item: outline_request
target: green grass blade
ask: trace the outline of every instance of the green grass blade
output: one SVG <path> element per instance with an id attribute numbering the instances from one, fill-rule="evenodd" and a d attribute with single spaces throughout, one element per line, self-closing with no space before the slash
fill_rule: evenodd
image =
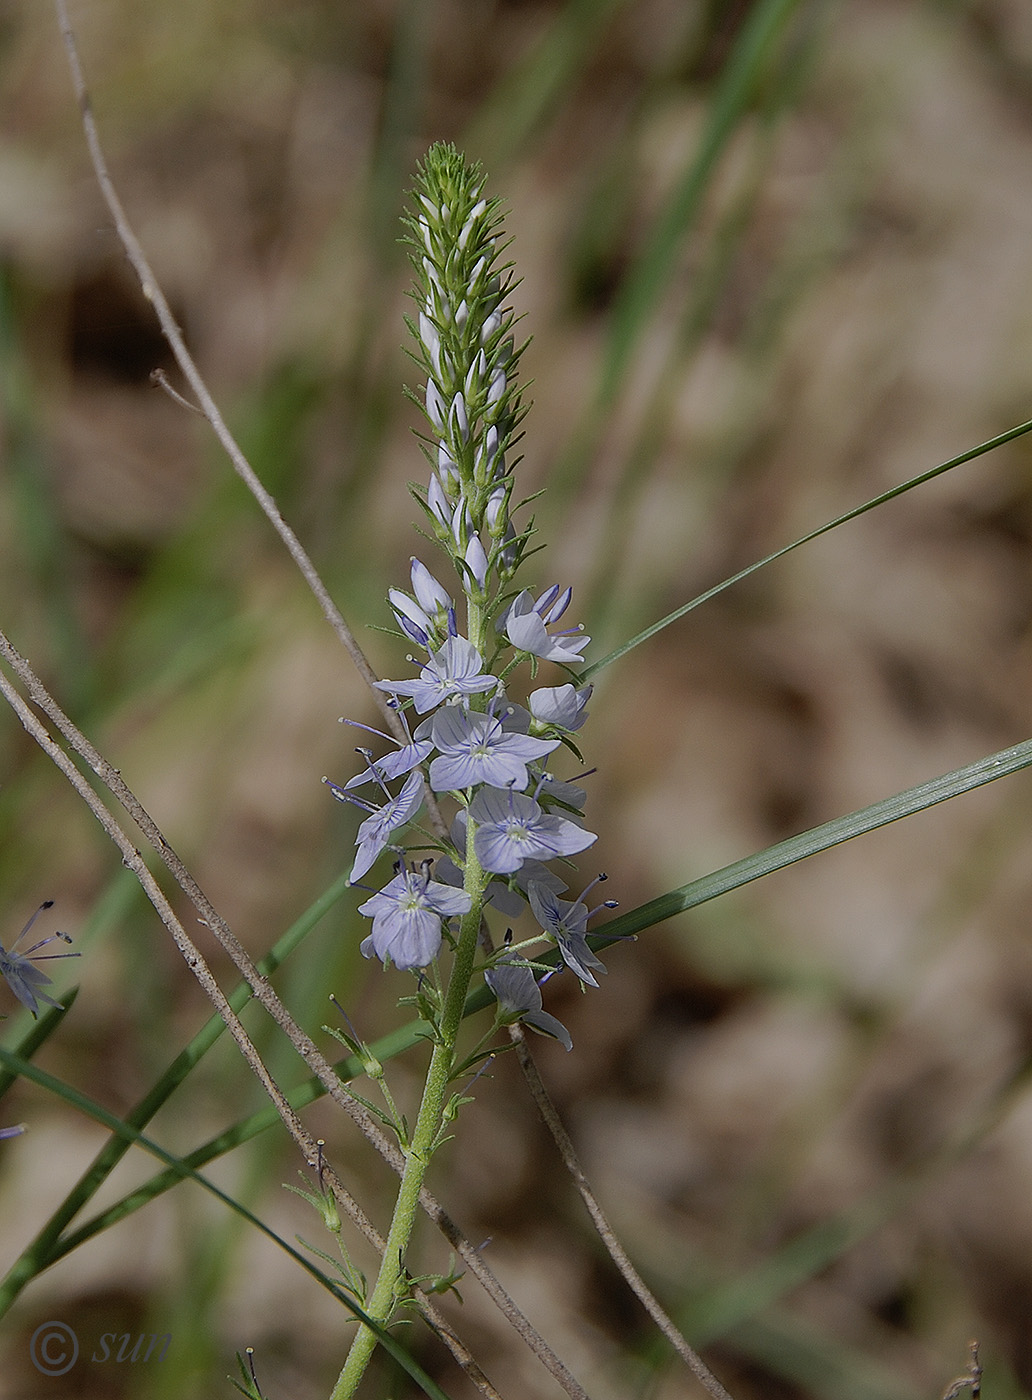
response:
<path id="1" fill-rule="evenodd" d="M 448 1400 L 447 1396 L 386 1330 L 366 1314 L 343 1289 L 314 1265 L 309 1259 L 280 1237 L 253 1214 L 175 1155 L 168 1152 L 81 1092 L 0 1046 L 0 1060 L 7 1069 L 53 1094 L 71 1107 L 89 1117 L 131 1145 L 136 1144 L 163 1162 L 182 1179 L 194 1181 L 278 1245 L 376 1335 L 380 1345 L 433 1400 Z"/>
<path id="2" fill-rule="evenodd" d="M 922 473 L 850 510 L 745 568 L 714 586 L 642 631 L 581 672 L 579 679 L 585 681 L 712 598 L 761 569 L 836 528 L 956 467 L 966 463 L 1032 431 L 1032 419 L 990 439 L 963 453 Z"/>
<path id="3" fill-rule="evenodd" d="M 753 99 L 756 86 L 772 50 L 800 0 L 761 0 L 749 13 L 708 109 L 707 123 L 698 149 L 660 216 L 632 274 L 623 285 L 614 307 L 611 336 L 597 391 L 596 409 L 612 402 L 650 314 L 671 284 L 674 265 L 684 240 L 700 210 L 709 181 L 735 129 Z"/>
<path id="4" fill-rule="evenodd" d="M 94 1195 L 130 1147 L 133 1139 L 118 1133 L 105 1144 L 78 1181 L 0 1282 L 0 1317 L 27 1283 L 60 1256 L 55 1250 L 62 1233 Z M 129 1129 L 140 1132 L 183 1082 L 226 1029 L 219 1016 L 212 1016 L 123 1120 Z M 269 976 L 297 946 L 347 889 L 347 878 L 342 876 L 288 929 L 257 966 L 262 975 Z M 230 1004 L 238 1014 L 251 996 L 250 988 L 241 982 L 229 996 Z M 8 1070 L 0 1070 L 0 1086 L 11 1078 Z M 42 1019 L 40 1025 L 51 1016 L 61 1019 L 55 1010 Z M 275 1111 L 270 1109 L 270 1121 L 279 1121 Z M 26 1060 L 30 1056 L 19 1046 L 19 1052 Z"/>
<path id="5" fill-rule="evenodd" d="M 31 1023 L 18 1044 L 15 1053 L 29 1061 L 35 1053 L 50 1037 L 61 1023 L 73 1004 L 80 989 L 76 986 L 64 994 L 64 1006 L 48 1008 L 40 1014 L 39 1018 Z M 0 1099 L 4 1096 L 16 1080 L 18 1076 L 5 1069 L 0 1069 Z"/>
<path id="6" fill-rule="evenodd" d="M 495 85 L 463 137 L 462 145 L 494 171 L 513 158 L 555 106 L 566 99 L 601 39 L 610 20 L 630 0 L 569 0 L 537 45 Z"/>
<path id="7" fill-rule="evenodd" d="M 621 938 L 636 934 L 666 919 L 822 851 L 916 813 L 1032 765 L 1032 740 L 1028 740 L 893 796 L 813 828 L 724 867 L 650 901 L 600 926 L 591 941 L 594 947 L 603 947 Z"/>
<path id="8" fill-rule="evenodd" d="M 854 812 L 832 820 L 733 863 L 633 909 L 600 926 L 590 938 L 591 947 L 602 948 L 789 865 L 996 780 L 1032 766 L 1032 739 Z M 272 1110 L 264 1110 L 230 1128 L 188 1158 L 198 1165 L 240 1144 L 278 1120 Z M 175 1184 L 165 1176 L 154 1178 L 89 1225 L 90 1235 Z M 382 1063 L 416 1044 L 425 1028 L 415 1021 L 377 1042 L 372 1049 Z M 318 1082 L 311 1079 L 287 1096 L 296 1108 L 312 1101 L 324 1092 Z M 471 1015 L 491 1002 L 491 993 L 482 985 L 468 997 L 464 1014 Z M 359 1074 L 361 1068 L 350 1058 L 336 1067 L 343 1079 Z M 543 955 L 541 961 L 555 961 L 555 953 Z M 75 1238 L 76 1244 L 89 1236 L 81 1232 Z"/>

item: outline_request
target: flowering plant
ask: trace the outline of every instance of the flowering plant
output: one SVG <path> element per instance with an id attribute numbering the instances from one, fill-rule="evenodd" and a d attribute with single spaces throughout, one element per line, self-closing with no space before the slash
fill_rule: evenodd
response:
<path id="1" fill-rule="evenodd" d="M 514 315 L 506 300 L 511 287 L 498 202 L 484 197 L 484 176 L 449 145 L 431 147 L 420 170 L 408 241 L 417 278 L 416 361 L 427 377 L 420 402 L 430 429 L 421 442 L 431 471 L 427 486 L 412 488 L 429 533 L 457 578 L 451 589 L 419 558 L 411 562 L 411 592 L 393 588 L 388 597 L 400 634 L 419 648 L 417 676 L 376 682 L 405 726 L 404 741 L 380 757 L 361 747 L 362 770 L 343 784 L 324 779 L 335 798 L 364 810 L 350 881 L 357 884 L 390 853 L 393 876 L 358 907 L 373 922 L 361 952 L 418 976 L 420 1010 L 432 1028 L 433 1052 L 417 1121 L 406 1140 L 406 1165 L 379 1278 L 366 1303 L 371 1316 L 386 1323 L 394 1308 L 418 1192 L 445 1121 L 458 1110 L 448 1086 L 477 1059 L 456 1052 L 459 1029 L 472 978 L 481 973 L 497 1002 L 496 1025 L 521 1021 L 572 1048 L 566 1027 L 544 1011 L 536 975 L 554 970 L 527 957 L 536 944 L 551 943 L 571 973 L 593 987 L 603 966 L 588 946 L 585 896 L 563 901 L 567 858 L 591 848 L 598 837 L 582 824 L 586 791 L 543 765 L 562 746 L 581 758 L 572 736 L 583 726 L 591 691 L 573 671 L 590 639 L 577 627 L 554 631 L 571 602 L 571 589 L 552 584 L 539 595 L 512 585 L 527 555 L 533 524 L 515 520 L 513 451 L 522 417 Z M 360 1328 L 333 1397 L 351 1396 L 377 1338 Z M 542 661 L 561 667 L 570 679 L 531 690 L 524 707 L 510 693 L 521 666 L 535 679 Z M 537 930 L 514 943 L 510 925 L 499 949 L 490 931 L 489 908 L 508 924 L 526 914 Z M 414 825 L 418 833 L 420 859 L 399 842 Z M 438 966 L 445 945 L 452 956 L 447 975 Z M 379 797 L 371 801 L 356 791 L 372 787 Z M 425 808 L 429 828 L 415 825 Z M 439 803 L 455 808 L 448 822 Z M 408 726 L 409 708 L 422 718 Z"/>
<path id="2" fill-rule="evenodd" d="M 414 1275 L 407 1248 L 418 1204 L 440 1228 L 463 1261 L 573 1400 L 586 1394 L 492 1276 L 483 1251 L 463 1236 L 426 1185 L 427 1167 L 469 1096 L 467 1082 L 501 1045 L 514 1045 L 532 1092 L 611 1258 L 677 1352 L 716 1400 L 727 1397 L 649 1292 L 609 1229 L 529 1058 L 524 1027 L 573 1046 L 568 1029 L 545 1009 L 543 990 L 557 976 L 584 989 L 599 985 L 601 948 L 796 861 L 1032 764 L 1032 740 L 786 839 L 594 926 L 591 892 L 605 876 L 595 875 L 571 898 L 573 859 L 594 849 L 580 747 L 596 673 L 724 589 L 818 535 L 1032 429 L 1028 422 L 867 502 L 691 599 L 601 659 L 587 660 L 588 636 L 567 622 L 572 590 L 533 571 L 536 539 L 515 476 L 523 410 L 517 384 L 520 357 L 499 204 L 486 197 L 483 176 L 451 147 L 433 147 L 422 167 L 407 230 L 417 284 L 412 322 L 428 476 L 414 489 L 428 550 L 412 561 L 409 586 L 391 588 L 386 599 L 411 658 L 385 679 L 371 672 L 305 553 L 225 427 L 125 218 L 103 164 L 63 1 L 58 1 L 94 162 L 114 226 L 200 409 L 305 576 L 329 621 L 379 699 L 385 732 L 362 744 L 356 773 L 325 782 L 334 798 L 359 809 L 354 857 L 305 917 L 254 963 L 127 786 L 49 695 L 25 659 L 0 635 L 0 688 L 21 721 L 103 824 L 218 1012 L 123 1118 L 30 1062 L 72 1003 L 58 1002 L 37 962 L 73 954 L 40 951 L 52 941 L 0 948 L 0 972 L 22 1007 L 13 1048 L 0 1047 L 5 1083 L 30 1080 L 103 1126 L 110 1136 L 98 1157 L 0 1281 L 0 1315 L 29 1281 L 77 1246 L 186 1178 L 272 1234 L 197 1169 L 279 1119 L 315 1177 L 302 1192 L 339 1246 L 340 1259 L 314 1250 L 333 1275 L 277 1240 L 360 1324 L 334 1393 L 337 1400 L 355 1394 L 373 1346 L 380 1345 L 430 1396 L 442 1393 L 399 1342 L 396 1323 L 417 1308 L 482 1394 L 497 1394 L 435 1306 L 434 1295 L 453 1291 L 459 1274 Z M 333 1066 L 279 998 L 270 980 L 279 964 L 349 885 L 365 926 L 360 949 L 406 987 L 415 1018 L 371 1047 L 353 1030 L 333 1032 L 349 1053 Z M 673 255 L 672 227 L 689 227 L 720 147 L 735 129 L 728 114 L 751 115 L 777 26 L 764 26 L 789 6 L 755 5 L 734 46 L 728 84 L 690 181 L 676 190 L 647 256 L 621 286 L 619 311 L 587 438 L 600 439 L 612 417 L 596 411 L 631 362 L 644 307 L 666 295 Z M 185 1157 L 176 1157 L 143 1135 L 149 1119 L 180 1085 L 226 1027 L 273 1106 L 227 1128 Z M 367 1217 L 298 1113 L 321 1093 L 352 1118 L 401 1183 L 387 1238 Z M 94 776 L 121 805 L 241 975 L 240 985 L 225 994 L 135 844 L 91 786 Z M 270 1014 L 311 1072 L 312 1079 L 284 1093 L 243 1026 L 238 1012 L 251 996 Z M 158 1176 L 85 1222 L 72 1223 L 131 1144 L 160 1158 Z M 770 1277 L 799 1281 L 799 1260 L 815 1271 L 828 1262 L 827 1243 L 790 1238 L 751 1294 L 757 1308 L 770 1299 Z M 430 1064 L 412 1124 L 387 1081 L 386 1060 L 415 1046 Z M 383 1261 L 371 1285 L 349 1257 L 340 1235 L 346 1217 Z M 696 1316 L 739 1319 L 748 1281 L 732 1279 L 730 1300 L 696 1295 Z M 465 1016 L 488 1008 L 494 1016 L 484 1034 L 460 1032 Z M 246 1395 L 262 1397 L 252 1362 L 240 1363 Z M 349 1086 L 364 1075 L 383 1099 L 371 1104 Z M 977 1348 L 969 1375 L 952 1386 L 978 1388 Z M 626 499 L 616 492 L 614 522 L 624 527 Z M 0 1128 L 5 1144 L 23 1128 Z"/>

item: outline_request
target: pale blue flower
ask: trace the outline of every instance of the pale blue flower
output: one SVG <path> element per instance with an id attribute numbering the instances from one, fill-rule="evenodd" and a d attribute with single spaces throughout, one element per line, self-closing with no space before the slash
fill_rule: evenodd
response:
<path id="1" fill-rule="evenodd" d="M 450 530 L 455 552 L 463 555 L 473 528 L 472 518 L 465 498 L 461 496 L 453 509 L 450 521 Z"/>
<path id="2" fill-rule="evenodd" d="M 469 437 L 469 427 L 465 399 L 460 390 L 453 398 L 449 416 L 451 425 L 464 443 Z"/>
<path id="3" fill-rule="evenodd" d="M 414 597 L 400 589 L 389 589 L 388 598 L 400 628 L 415 642 L 429 651 L 447 634 L 447 620 L 453 605 L 452 600 L 443 587 L 417 558 L 411 558 L 411 577 Z"/>
<path id="4" fill-rule="evenodd" d="M 438 446 L 437 464 L 441 487 L 449 498 L 459 489 L 460 479 L 458 467 L 445 443 L 441 442 Z"/>
<path id="5" fill-rule="evenodd" d="M 508 515 L 510 490 L 501 485 L 493 491 L 487 503 L 485 517 L 491 539 L 504 545 L 495 564 L 501 578 L 506 579 L 515 571 L 518 555 L 516 544 L 517 537 Z M 500 473 L 504 475 L 504 454 L 497 454 Z"/>
<path id="6" fill-rule="evenodd" d="M 432 380 L 428 380 L 426 391 L 426 412 L 434 426 L 439 430 L 443 428 L 445 411 L 443 402 L 439 393 Z"/>
<path id="7" fill-rule="evenodd" d="M 393 694 L 411 696 L 417 711 L 422 715 L 446 701 L 466 695 L 485 692 L 497 687 L 497 678 L 482 671 L 482 659 L 476 647 L 462 636 L 449 636 L 439 651 L 432 654 L 430 660 L 422 666 L 419 677 L 413 680 L 375 682 L 377 688 Z"/>
<path id="8" fill-rule="evenodd" d="M 541 688 L 532 692 L 529 698 L 530 712 L 539 723 L 550 725 L 568 732 L 574 732 L 580 729 L 587 718 L 586 705 L 594 689 L 590 684 L 579 689 L 569 683 L 562 686 Z"/>
<path id="9" fill-rule="evenodd" d="M 516 597 L 499 622 L 512 644 L 519 650 L 546 659 L 569 665 L 581 662 L 580 654 L 591 639 L 577 628 L 550 635 L 547 630 L 547 624 L 558 621 L 568 606 L 572 591 L 568 588 L 560 594 L 558 586 L 552 586 L 535 602 L 531 590 L 525 590 Z"/>
<path id="10" fill-rule="evenodd" d="M 449 706 L 439 710 L 433 717 L 432 736 L 440 755 L 430 765 L 430 781 L 434 791 L 454 791 L 485 783 L 498 789 L 511 785 L 522 791 L 528 784 L 527 762 L 552 751 L 558 744 L 558 740 L 541 740 L 505 731 L 499 718 L 491 714 L 472 713 L 459 706 Z"/>
<path id="11" fill-rule="evenodd" d="M 551 870 L 541 861 L 529 858 L 511 878 L 518 888 L 525 894 L 531 882 L 539 883 L 556 894 L 565 892 L 568 888 L 567 883 L 555 872 Z"/>
<path id="12" fill-rule="evenodd" d="M 556 893 L 564 893 L 569 887 L 562 878 L 538 859 L 526 859 L 519 870 L 507 876 L 505 881 L 491 880 L 487 886 L 486 900 L 512 921 L 519 917 L 527 907 L 526 892 L 529 882 L 534 879 Z M 436 869 L 437 877 L 447 883 L 462 887 L 463 873 L 456 864 L 446 856 L 437 861 Z M 451 840 L 458 851 L 465 851 L 467 835 L 467 811 L 461 808 L 453 819 L 451 827 Z"/>
<path id="13" fill-rule="evenodd" d="M 481 866 L 492 873 L 510 874 L 518 870 L 526 859 L 548 860 L 557 856 L 574 854 L 585 849 L 596 841 L 598 837 L 569 820 L 543 811 L 536 801 L 522 793 L 486 787 L 479 789 L 470 806 L 470 814 L 477 827 L 474 838 L 474 849 Z"/>
<path id="14" fill-rule="evenodd" d="M 500 451 L 500 435 L 497 426 L 492 424 L 487 430 L 482 447 L 477 455 L 476 466 L 476 478 L 479 482 L 486 483 L 504 478 L 505 474 L 505 460 L 504 453 Z M 488 511 L 488 521 L 490 529 L 495 530 L 499 504 L 505 500 L 506 493 L 504 488 L 500 488 L 500 493 L 495 493 L 491 499 L 495 500 L 495 494 L 500 496 L 493 507 L 489 502 Z"/>
<path id="15" fill-rule="evenodd" d="M 374 780 L 382 785 L 408 773 L 425 759 L 433 749 L 433 741 L 429 737 L 429 721 L 423 721 L 409 737 L 409 741 L 406 745 L 379 730 L 343 717 L 340 722 L 365 730 L 398 745 L 397 752 L 388 754 L 374 761 L 369 750 L 360 748 L 356 750 L 366 758 L 366 769 L 344 784 L 344 790 L 348 791 Z M 406 723 L 404 713 L 399 711 L 402 723 Z M 333 792 L 336 784 L 328 784 Z"/>
<path id="16" fill-rule="evenodd" d="M 325 778 L 323 780 L 338 800 L 352 803 L 371 813 L 360 825 L 356 838 L 358 852 L 349 876 L 350 884 L 360 880 L 388 844 L 392 834 L 403 826 L 412 818 L 422 805 L 424 779 L 421 771 L 411 772 L 399 793 L 392 798 L 384 786 L 389 800 L 381 807 L 377 807 Z"/>
<path id="17" fill-rule="evenodd" d="M 488 882 L 484 900 L 509 920 L 516 920 L 526 909 L 526 897 L 516 889 L 512 889 L 507 881 L 493 879 Z M 438 859 L 436 866 L 437 877 L 446 883 L 460 887 L 464 884 L 463 870 L 446 855 Z M 461 807 L 454 816 L 450 831 L 451 840 L 457 852 L 465 852 L 467 839 L 467 811 Z M 544 865 L 535 861 L 526 861 L 524 867 L 542 872 L 547 879 L 551 874 Z M 561 892 L 568 887 L 557 877 L 558 887 Z M 519 883 L 522 871 L 515 878 Z"/>
<path id="18" fill-rule="evenodd" d="M 0 1129 L 0 1140 L 14 1137 L 23 1133 L 26 1131 L 26 1124 L 19 1124 L 13 1126 Z"/>
<path id="19" fill-rule="evenodd" d="M 560 1041 L 568 1052 L 572 1050 L 572 1039 L 567 1029 L 558 1019 L 543 1011 L 542 996 L 531 968 L 527 965 L 504 959 L 485 972 L 485 980 L 498 1001 L 503 1024 L 521 1021 L 539 1031 Z"/>
<path id="20" fill-rule="evenodd" d="M 472 899 L 465 892 L 430 879 L 430 861 L 424 861 L 418 871 L 401 866 L 388 884 L 359 907 L 359 911 L 373 919 L 372 933 L 361 943 L 361 952 L 366 958 L 375 956 L 404 970 L 426 967 L 438 953 L 442 939 L 442 920 L 469 912 Z"/>
<path id="21" fill-rule="evenodd" d="M 432 646 L 431 640 L 433 625 L 430 618 L 407 593 L 400 589 L 392 588 L 388 590 L 388 600 L 400 628 L 411 639 L 429 652 Z"/>
<path id="22" fill-rule="evenodd" d="M 473 395 L 486 376 L 487 372 L 487 361 L 485 351 L 481 348 L 474 357 L 467 370 L 464 382 L 464 388 L 467 396 Z"/>
<path id="23" fill-rule="evenodd" d="M 596 910 L 589 911 L 582 897 L 575 901 L 565 901 L 539 883 L 531 882 L 528 888 L 528 898 L 535 916 L 545 932 L 554 939 L 565 962 L 582 981 L 598 987 L 593 971 L 606 972 L 606 968 L 587 945 L 586 932 L 587 922 Z M 601 907 L 613 907 L 610 901 Z"/>
<path id="24" fill-rule="evenodd" d="M 444 587 L 416 557 L 410 559 L 410 574 L 414 595 L 420 606 L 429 614 L 444 617 L 453 606 L 453 601 Z"/>
<path id="25" fill-rule="evenodd" d="M 39 954 L 39 949 L 55 941 L 72 942 L 68 934 L 58 932 L 38 942 L 24 952 L 18 953 L 17 946 L 41 913 L 53 907 L 53 900 L 48 900 L 41 905 L 27 922 L 9 951 L 0 946 L 0 974 L 7 982 L 14 994 L 36 1018 L 40 1002 L 62 1010 L 61 1004 L 42 989 L 50 985 L 53 980 L 33 964 L 39 961 L 67 957 L 79 957 L 79 953 Z"/>
<path id="26" fill-rule="evenodd" d="M 427 505 L 430 511 L 444 530 L 449 529 L 450 509 L 445 491 L 437 475 L 432 474 L 429 483 L 427 493 Z"/>
<path id="27" fill-rule="evenodd" d="M 530 734 L 533 718 L 528 710 L 516 703 L 510 700 L 500 691 L 494 707 L 502 723 L 503 728 L 507 731 L 526 735 Z"/>

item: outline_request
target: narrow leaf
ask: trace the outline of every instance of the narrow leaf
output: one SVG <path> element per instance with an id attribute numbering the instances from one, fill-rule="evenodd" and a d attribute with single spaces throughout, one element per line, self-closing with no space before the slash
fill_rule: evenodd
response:
<path id="1" fill-rule="evenodd" d="M 1028 740 L 960 769 L 813 828 L 666 893 L 598 927 L 590 943 L 600 948 L 653 926 L 666 919 L 822 851 L 916 813 L 1032 765 L 1032 740 Z"/>
<path id="2" fill-rule="evenodd" d="M 712 587 L 648 627 L 578 674 L 578 680 L 581 684 L 696 608 L 759 570 L 834 529 L 942 474 L 1032 431 L 1032 419 L 922 473 L 850 510 L 741 570 Z"/>
<path id="3" fill-rule="evenodd" d="M 130 1143 L 138 1145 L 170 1167 L 180 1178 L 194 1181 L 278 1245 L 375 1334 L 380 1345 L 432 1400 L 449 1400 L 446 1395 L 418 1364 L 381 1325 L 366 1314 L 343 1289 L 245 1207 L 175 1156 L 168 1152 L 83 1093 L 0 1046 L 0 1061 L 7 1069 L 47 1090 L 66 1103 Z"/>

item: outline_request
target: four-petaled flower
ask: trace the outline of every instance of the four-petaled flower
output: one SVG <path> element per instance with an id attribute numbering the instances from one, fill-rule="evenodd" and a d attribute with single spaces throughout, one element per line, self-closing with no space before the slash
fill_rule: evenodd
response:
<path id="1" fill-rule="evenodd" d="M 525 735 L 504 730 L 500 719 L 489 713 L 468 712 L 464 707 L 448 706 L 439 710 L 433 717 L 432 737 L 440 755 L 432 761 L 430 768 L 430 784 L 435 791 L 454 791 L 481 784 L 502 788 L 511 785 L 520 790 L 528 785 L 527 762 L 553 751 L 561 741 L 536 739 Z"/>
<path id="2" fill-rule="evenodd" d="M 572 593 L 570 587 L 561 592 L 557 585 L 553 585 L 535 602 L 531 590 L 525 590 L 517 595 L 499 623 L 499 630 L 503 627 L 511 643 L 519 650 L 541 658 L 569 665 L 578 664 L 582 659 L 580 654 L 591 640 L 579 627 L 551 635 L 547 632 L 547 624 L 558 621 L 568 606 Z"/>
<path id="3" fill-rule="evenodd" d="M 389 961 L 402 970 L 426 967 L 434 958 L 441 945 L 443 920 L 466 913 L 471 907 L 471 897 L 463 891 L 430 879 L 430 861 L 424 861 L 418 871 L 400 865 L 394 877 L 383 889 L 359 906 L 359 911 L 373 918 L 372 932 L 360 945 L 364 957 L 378 956 L 385 964 Z"/>
<path id="4" fill-rule="evenodd" d="M 28 921 L 10 949 L 6 951 L 0 944 L 0 974 L 8 983 L 15 995 L 36 1018 L 40 1001 L 62 1010 L 61 1004 L 42 989 L 51 984 L 52 979 L 33 964 L 38 961 L 66 957 L 79 957 L 78 953 L 39 954 L 39 949 L 55 941 L 72 942 L 68 934 L 58 932 L 38 942 L 24 952 L 17 952 L 17 946 L 42 912 L 52 907 L 54 901 L 48 900 L 40 906 Z"/>
<path id="5" fill-rule="evenodd" d="M 554 939 L 565 962 L 582 981 L 598 987 L 593 971 L 606 972 L 606 968 L 587 945 L 586 926 L 592 913 L 582 901 L 566 901 L 539 883 L 531 882 L 528 888 L 528 898 L 535 916 L 545 932 Z"/>
<path id="6" fill-rule="evenodd" d="M 518 870 L 526 859 L 548 860 L 557 856 L 574 854 L 585 849 L 597 840 L 597 836 L 569 820 L 543 811 L 536 801 L 525 794 L 481 787 L 470 805 L 470 814 L 476 825 L 474 847 L 477 858 L 484 869 L 493 873 L 510 874 Z"/>
<path id="7" fill-rule="evenodd" d="M 461 697 L 497 689 L 497 678 L 482 671 L 482 658 L 475 646 L 462 636 L 449 636 L 443 645 L 421 668 L 418 678 L 410 680 L 376 682 L 377 688 L 395 695 L 411 696 L 417 712 L 423 714 L 443 703 Z"/>
<path id="8" fill-rule="evenodd" d="M 350 884 L 356 882 L 368 871 L 378 856 L 387 845 L 393 832 L 405 825 L 422 805 L 424 780 L 421 770 L 410 773 L 399 793 L 379 808 L 372 808 L 371 813 L 360 826 L 356 838 L 359 849 L 349 879 Z M 338 799 L 352 802 L 369 809 L 369 804 L 333 784 L 328 785 Z"/>
<path id="9" fill-rule="evenodd" d="M 485 980 L 498 1001 L 503 1025 L 521 1021 L 560 1041 L 568 1051 L 572 1051 L 572 1039 L 567 1029 L 558 1019 L 543 1011 L 542 996 L 530 966 L 503 958 L 485 973 Z"/>

